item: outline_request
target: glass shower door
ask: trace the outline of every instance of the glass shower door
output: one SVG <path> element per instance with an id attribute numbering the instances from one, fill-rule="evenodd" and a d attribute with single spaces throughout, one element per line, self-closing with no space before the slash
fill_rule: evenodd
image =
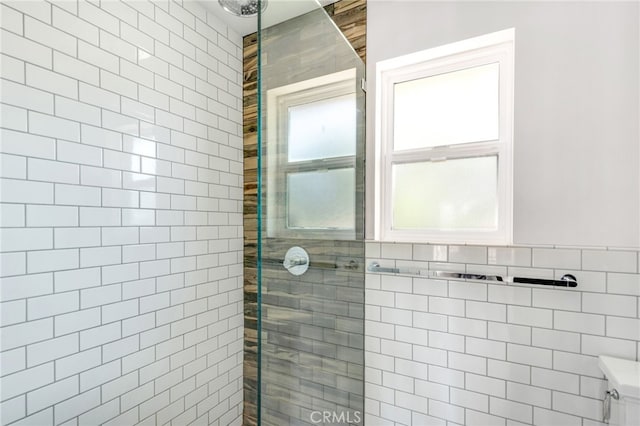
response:
<path id="1" fill-rule="evenodd" d="M 308 0 L 310 12 L 273 25 L 267 12 L 262 16 L 259 31 L 259 137 L 260 169 L 258 265 L 258 404 L 261 425 L 363 424 L 364 329 L 364 226 L 363 220 L 364 158 L 364 93 L 361 88 L 365 65 L 328 15 L 315 1 Z"/>

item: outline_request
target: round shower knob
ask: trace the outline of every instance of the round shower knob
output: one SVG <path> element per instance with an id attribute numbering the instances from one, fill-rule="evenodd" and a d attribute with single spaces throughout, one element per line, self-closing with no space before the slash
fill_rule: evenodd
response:
<path id="1" fill-rule="evenodd" d="M 291 274 L 296 276 L 304 274 L 307 270 L 309 266 L 309 256 L 307 252 L 303 248 L 298 246 L 294 246 L 289 249 L 286 254 L 283 263 L 283 265 Z"/>

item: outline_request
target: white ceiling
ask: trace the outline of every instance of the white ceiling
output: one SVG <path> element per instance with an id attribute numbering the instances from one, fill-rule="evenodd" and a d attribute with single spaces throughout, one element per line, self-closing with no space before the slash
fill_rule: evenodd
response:
<path id="1" fill-rule="evenodd" d="M 295 17 L 316 9 L 322 5 L 333 3 L 336 0 L 267 0 L 268 4 L 262 17 L 263 27 L 268 27 Z M 199 0 L 200 3 L 209 11 L 218 17 L 237 33 L 243 36 L 257 31 L 257 17 L 238 17 L 227 12 L 222 8 L 217 0 Z"/>

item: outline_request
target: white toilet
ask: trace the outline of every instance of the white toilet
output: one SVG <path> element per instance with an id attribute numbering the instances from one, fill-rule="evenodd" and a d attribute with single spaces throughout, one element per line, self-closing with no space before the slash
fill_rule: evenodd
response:
<path id="1" fill-rule="evenodd" d="M 603 421 L 613 426 L 636 426 L 640 425 L 640 362 L 631 361 L 607 356 L 599 356 L 599 366 L 606 377 L 608 381 L 607 395 L 603 395 L 604 400 Z"/>

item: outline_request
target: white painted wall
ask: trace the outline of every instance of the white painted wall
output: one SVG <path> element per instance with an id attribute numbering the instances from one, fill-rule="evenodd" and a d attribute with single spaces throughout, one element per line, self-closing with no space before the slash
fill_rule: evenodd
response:
<path id="1" fill-rule="evenodd" d="M 370 1 L 368 5 L 367 44 L 368 102 L 367 106 L 368 146 L 374 146 L 375 65 L 378 61 L 512 27 L 516 28 L 514 171 L 514 243 L 584 246 L 640 247 L 640 67 L 639 4 L 634 2 L 503 2 Z M 369 196 L 367 210 L 372 211 L 372 200 Z"/>
<path id="2" fill-rule="evenodd" d="M 157 1 L 16 1 L 2 1 L 1 48 L 0 260 L 0 400 L 1 424 L 115 424 L 241 424 L 242 404 L 243 299 L 242 282 L 242 173 L 241 102 L 242 39 L 194 2 Z"/>

